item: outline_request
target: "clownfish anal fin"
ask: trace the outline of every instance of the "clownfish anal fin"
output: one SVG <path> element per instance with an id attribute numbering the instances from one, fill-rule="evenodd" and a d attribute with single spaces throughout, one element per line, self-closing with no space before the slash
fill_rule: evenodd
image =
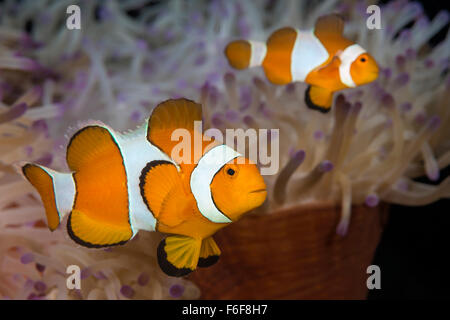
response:
<path id="1" fill-rule="evenodd" d="M 67 223 L 67 230 L 70 237 L 77 243 L 83 246 L 91 248 L 98 248 L 126 244 L 125 243 L 132 238 L 132 232 L 129 226 L 110 225 L 95 221 L 89 217 L 89 215 L 77 210 L 73 210 L 70 214 Z"/>
<path id="2" fill-rule="evenodd" d="M 184 191 L 183 182 L 175 166 L 171 163 L 167 161 L 152 161 L 147 164 L 142 171 L 140 178 L 140 190 L 143 200 L 158 222 L 170 227 L 174 227 L 180 224 L 187 219 L 189 214 L 192 213 L 195 200 Z"/>
<path id="3" fill-rule="evenodd" d="M 151 143 L 170 156 L 172 149 L 175 145 L 179 144 L 178 140 L 173 141 L 171 138 L 173 131 L 177 129 L 186 129 L 192 134 L 194 130 L 194 121 L 202 121 L 202 109 L 201 105 L 184 98 L 179 99 L 171 99 L 163 102 L 156 106 L 151 115 L 148 121 L 148 125 L 147 138 Z"/>
<path id="4" fill-rule="evenodd" d="M 325 113 L 329 112 L 332 104 L 333 92 L 327 89 L 315 86 L 309 86 L 305 93 L 305 102 L 309 108 Z"/>
<path id="5" fill-rule="evenodd" d="M 216 243 L 212 237 L 211 237 L 204 239 L 202 242 L 199 259 L 198 262 L 198 267 L 208 267 L 213 265 L 218 262 L 221 252 L 219 248 Z"/>
<path id="6" fill-rule="evenodd" d="M 344 20 L 340 15 L 336 14 L 330 14 L 328 15 L 322 16 L 317 19 L 314 30 L 315 35 L 319 37 L 319 38 L 324 35 L 342 35 L 344 30 Z"/>
<path id="7" fill-rule="evenodd" d="M 185 276 L 196 269 L 201 249 L 202 241 L 199 239 L 195 239 L 190 237 L 174 235 L 175 236 L 169 236 L 160 242 L 157 251 L 158 262 L 161 268 L 167 275 L 177 277 Z"/>

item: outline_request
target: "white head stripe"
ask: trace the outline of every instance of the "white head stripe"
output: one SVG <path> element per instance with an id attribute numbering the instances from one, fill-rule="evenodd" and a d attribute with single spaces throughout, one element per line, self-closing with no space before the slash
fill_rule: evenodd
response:
<path id="1" fill-rule="evenodd" d="M 240 154 L 226 145 L 220 145 L 211 149 L 204 154 L 191 174 L 190 183 L 191 190 L 197 203 L 198 208 L 201 214 L 211 221 L 218 223 L 228 223 L 232 221 L 221 212 L 218 209 L 215 205 L 212 197 L 210 185 L 216 173 L 228 162 L 240 156 Z"/>
<path id="2" fill-rule="evenodd" d="M 260 66 L 262 63 L 266 55 L 267 49 L 266 44 L 262 42 L 254 41 L 248 41 L 250 45 L 251 49 L 249 67 Z"/>
<path id="3" fill-rule="evenodd" d="M 341 64 L 339 68 L 339 72 L 340 78 L 342 83 L 349 87 L 357 87 L 353 80 L 350 73 L 350 68 L 352 63 L 356 60 L 358 56 L 366 52 L 362 47 L 357 44 L 352 45 L 347 47 L 344 51 L 339 54 L 339 57 L 341 61 Z"/>

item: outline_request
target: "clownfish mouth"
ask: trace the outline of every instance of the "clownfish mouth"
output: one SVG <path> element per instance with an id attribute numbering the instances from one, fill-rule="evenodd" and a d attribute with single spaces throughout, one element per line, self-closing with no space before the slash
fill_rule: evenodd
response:
<path id="1" fill-rule="evenodd" d="M 264 188 L 260 189 L 259 189 L 249 192 L 251 193 L 255 193 L 266 192 L 266 189 Z"/>

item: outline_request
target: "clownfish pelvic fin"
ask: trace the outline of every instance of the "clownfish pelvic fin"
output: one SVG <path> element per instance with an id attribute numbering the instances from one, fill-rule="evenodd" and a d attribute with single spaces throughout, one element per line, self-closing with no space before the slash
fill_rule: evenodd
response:
<path id="1" fill-rule="evenodd" d="M 157 251 L 158 262 L 161 268 L 167 275 L 177 277 L 185 276 L 196 269 L 199 260 L 202 242 L 202 240 L 186 236 L 172 235 L 174 236 L 169 236 L 160 242 Z"/>
<path id="2" fill-rule="evenodd" d="M 333 99 L 333 92 L 327 89 L 316 86 L 309 86 L 305 93 L 305 102 L 309 108 L 319 111 L 323 113 L 326 113 L 330 111 Z"/>
<path id="3" fill-rule="evenodd" d="M 213 265 L 219 260 L 221 252 L 218 246 L 212 237 L 208 237 L 202 241 L 201 249 L 198 262 L 198 267 L 208 267 Z"/>
<path id="4" fill-rule="evenodd" d="M 158 262 L 163 271 L 170 276 L 179 277 L 184 276 L 195 270 L 198 266 L 204 268 L 214 265 L 219 259 L 221 252 L 212 236 L 202 240 L 186 236 L 172 235 L 174 236 L 169 236 L 160 242 L 157 252 Z"/>

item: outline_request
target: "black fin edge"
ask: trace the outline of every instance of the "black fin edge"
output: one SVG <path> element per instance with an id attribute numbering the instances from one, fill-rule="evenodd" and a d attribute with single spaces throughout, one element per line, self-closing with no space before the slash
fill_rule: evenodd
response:
<path id="1" fill-rule="evenodd" d="M 145 179 L 148 172 L 155 167 L 159 165 L 163 165 L 168 164 L 172 165 L 174 164 L 170 162 L 165 160 L 153 160 L 155 161 L 148 162 L 145 167 L 141 170 L 141 173 L 139 178 L 140 182 L 139 181 L 140 193 L 142 198 L 147 207 L 150 211 L 151 212 L 153 212 L 145 196 Z"/>
<path id="2" fill-rule="evenodd" d="M 73 213 L 70 213 L 67 223 L 67 231 L 72 240 L 78 244 L 85 247 L 92 248 L 101 248 L 117 246 L 126 244 L 129 240 L 122 241 L 117 243 L 101 245 L 102 244 L 95 244 L 87 242 L 83 240 L 76 236 L 72 229 L 71 224 L 71 214 Z"/>
<path id="3" fill-rule="evenodd" d="M 28 178 L 27 174 L 26 173 L 26 169 L 33 166 L 34 164 L 31 163 L 27 163 L 21 167 L 22 172 L 25 178 L 29 181 L 31 181 Z"/>
<path id="4" fill-rule="evenodd" d="M 331 106 L 330 108 L 325 108 L 317 105 L 313 103 L 311 99 L 309 94 L 311 87 L 312 86 L 308 86 L 307 90 L 305 92 L 305 102 L 309 108 L 315 110 L 319 111 L 323 113 L 327 113 L 331 110 Z"/>
<path id="5" fill-rule="evenodd" d="M 158 263 L 162 271 L 168 275 L 168 276 L 177 277 L 182 277 L 194 271 L 188 268 L 182 268 L 180 269 L 172 265 L 167 259 L 167 254 L 164 249 L 166 243 L 165 240 L 167 239 L 163 239 L 158 246 L 157 251 Z"/>
<path id="6" fill-rule="evenodd" d="M 212 255 L 205 258 L 200 257 L 198 261 L 198 262 L 197 266 L 200 267 L 204 268 L 209 267 L 213 265 L 219 261 L 220 255 Z"/>

